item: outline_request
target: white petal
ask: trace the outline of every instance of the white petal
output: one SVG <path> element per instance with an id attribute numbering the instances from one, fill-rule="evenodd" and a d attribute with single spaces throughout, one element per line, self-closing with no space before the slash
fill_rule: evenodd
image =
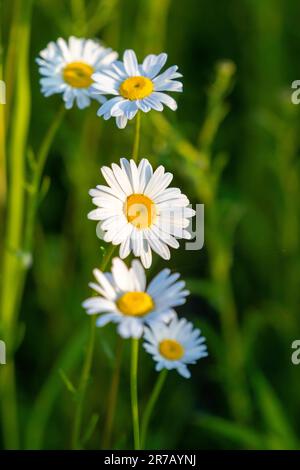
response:
<path id="1" fill-rule="evenodd" d="M 191 374 L 187 367 L 183 364 L 177 367 L 177 369 L 178 373 L 185 378 L 190 378 L 191 376 Z"/>
<path id="2" fill-rule="evenodd" d="M 143 248 L 141 254 L 141 260 L 143 264 L 143 266 L 147 269 L 149 269 L 152 263 L 152 252 L 149 243 L 145 240 L 143 244 Z"/>
<path id="3" fill-rule="evenodd" d="M 115 104 L 120 102 L 123 101 L 123 98 L 118 96 L 108 100 L 101 106 L 97 112 L 98 117 L 99 116 L 102 116 L 107 113 L 109 113 L 111 116 L 111 110 Z"/>
<path id="4" fill-rule="evenodd" d="M 114 191 L 117 197 L 121 199 L 124 197 L 124 193 L 126 196 L 126 192 L 123 189 L 119 184 L 114 175 L 112 170 L 108 167 L 103 167 L 102 166 L 101 171 L 106 181 L 109 185 Z"/>
<path id="5" fill-rule="evenodd" d="M 122 260 L 118 258 L 114 258 L 112 262 L 112 272 L 114 280 L 116 284 L 119 288 L 120 290 L 125 292 L 128 291 L 134 291 L 133 286 L 134 288 L 132 281 L 129 271 L 126 265 Z"/>
<path id="6" fill-rule="evenodd" d="M 94 269 L 93 272 L 94 276 L 102 288 L 106 291 L 108 296 L 112 298 L 116 297 L 115 296 L 115 291 L 113 287 L 105 275 L 98 269 Z"/>
<path id="7" fill-rule="evenodd" d="M 131 269 L 134 276 L 135 283 L 135 287 L 137 291 L 145 291 L 146 285 L 146 276 L 144 268 L 138 260 L 133 260 L 132 263 L 132 267 Z"/>
<path id="8" fill-rule="evenodd" d="M 116 308 L 114 302 L 108 300 L 101 297 L 93 297 L 86 300 L 82 303 L 82 306 L 86 309 L 88 314 L 93 314 L 105 312 L 115 312 Z"/>
<path id="9" fill-rule="evenodd" d="M 164 65 L 165 65 L 167 59 L 167 55 L 166 53 L 162 53 L 158 55 L 148 55 L 144 60 L 142 66 L 143 70 L 148 77 L 151 78 L 155 77 L 159 72 Z"/>
<path id="10" fill-rule="evenodd" d="M 104 314 L 99 317 L 96 321 L 96 323 L 97 327 L 102 327 L 109 323 L 114 321 L 116 317 L 116 314 L 114 313 L 107 313 L 109 314 Z"/>
<path id="11" fill-rule="evenodd" d="M 126 50 L 124 53 L 123 60 L 124 66 L 128 76 L 139 76 L 140 74 L 137 60 L 135 52 L 132 50 Z"/>
<path id="12" fill-rule="evenodd" d="M 119 255 L 121 259 L 125 259 L 130 253 L 131 252 L 130 243 L 130 238 L 126 238 L 121 244 L 119 252 Z"/>
<path id="13" fill-rule="evenodd" d="M 156 189 L 158 184 L 160 184 L 160 183 L 165 171 L 164 167 L 161 164 L 155 171 L 152 176 L 145 189 L 144 192 L 147 195 L 151 194 Z"/>
<path id="14" fill-rule="evenodd" d="M 126 172 L 123 171 L 117 164 L 113 163 L 112 166 L 113 172 L 116 179 L 124 192 L 125 192 L 126 196 L 130 195 L 133 191 L 134 192 L 131 184 L 127 176 Z"/>
<path id="15" fill-rule="evenodd" d="M 171 254 L 170 256 L 170 251 L 167 245 L 160 240 L 159 239 L 150 229 L 149 231 L 145 233 L 147 239 L 152 249 L 164 259 L 169 261 Z"/>
<path id="16" fill-rule="evenodd" d="M 147 159 L 142 159 L 140 163 L 138 168 L 140 185 L 138 191 L 139 193 L 143 193 L 145 189 L 153 174 L 153 170 L 151 165 Z"/>
<path id="17" fill-rule="evenodd" d="M 122 129 L 126 127 L 127 123 L 127 117 L 124 115 L 120 116 L 119 115 L 116 119 L 116 123 L 118 128 Z"/>
<path id="18" fill-rule="evenodd" d="M 175 100 L 173 98 L 166 94 L 161 92 L 155 92 L 151 95 L 156 98 L 160 101 L 160 102 L 164 104 L 172 110 L 174 111 L 177 110 L 177 104 Z"/>

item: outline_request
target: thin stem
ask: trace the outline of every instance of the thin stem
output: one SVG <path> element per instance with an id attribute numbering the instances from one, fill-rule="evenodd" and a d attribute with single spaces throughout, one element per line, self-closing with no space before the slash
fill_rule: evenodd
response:
<path id="1" fill-rule="evenodd" d="M 139 158 L 140 137 L 141 123 L 141 112 L 138 112 L 136 116 L 135 127 L 135 131 L 133 148 L 132 157 L 135 162 L 138 162 Z"/>
<path id="2" fill-rule="evenodd" d="M 30 184 L 29 193 L 27 214 L 27 218 L 25 226 L 24 245 L 24 252 L 28 253 L 31 249 L 33 233 L 35 222 L 36 213 L 39 201 L 39 194 L 42 177 L 45 165 L 50 148 L 57 131 L 61 123 L 66 111 L 66 110 L 63 104 L 62 106 L 51 123 L 42 142 L 35 161 L 33 163 L 33 178 Z"/>
<path id="3" fill-rule="evenodd" d="M 95 342 L 96 320 L 96 316 L 92 316 L 90 324 L 90 332 L 89 339 L 87 347 L 85 359 L 83 367 L 79 386 L 78 391 L 78 399 L 73 430 L 72 439 L 72 449 L 80 450 L 80 438 L 82 418 L 84 402 L 85 394 L 87 386 L 89 380 Z"/>
<path id="4" fill-rule="evenodd" d="M 115 366 L 111 384 L 109 396 L 108 408 L 105 427 L 103 440 L 102 447 L 105 449 L 111 448 L 110 447 L 112 433 L 118 394 L 120 378 L 120 373 L 122 360 L 123 344 L 123 340 L 119 335 L 117 338 L 116 354 L 115 361 Z"/>
<path id="5" fill-rule="evenodd" d="M 143 417 L 141 429 L 141 445 L 143 449 L 145 446 L 148 428 L 151 416 L 156 403 L 161 391 L 166 379 L 168 371 L 167 369 L 162 370 L 157 379 L 146 407 Z"/>
<path id="6" fill-rule="evenodd" d="M 225 386 L 230 408 L 236 419 L 240 422 L 248 421 L 250 414 L 250 400 L 243 365 L 243 350 L 238 321 L 237 310 L 233 294 L 230 274 L 232 253 L 228 243 L 225 243 L 220 228 L 223 220 L 220 208 L 220 202 L 217 197 L 218 189 L 214 182 L 215 174 L 213 168 L 210 164 L 213 151 L 212 147 L 219 128 L 227 113 L 228 109 L 225 99 L 231 88 L 235 71 L 235 65 L 229 61 L 218 63 L 215 82 L 210 89 L 208 97 L 208 107 L 206 117 L 199 135 L 199 149 L 209 163 L 205 173 L 209 186 L 209 191 L 203 194 L 203 186 L 198 184 L 198 194 L 209 210 L 206 223 L 207 241 L 207 248 L 209 257 L 210 275 L 219 293 L 219 313 L 223 337 L 226 345 L 226 354 L 223 359 L 227 361 Z M 218 177 L 215 181 L 219 184 Z"/>
<path id="7" fill-rule="evenodd" d="M 81 432 L 83 413 L 84 404 L 87 387 L 90 377 L 95 344 L 95 340 L 96 322 L 97 319 L 95 315 L 92 315 L 91 318 L 90 333 L 89 337 L 82 371 L 79 385 L 78 390 L 78 395 L 77 404 L 75 412 L 74 424 L 72 434 L 72 449 L 81 449 L 81 442 L 80 444 L 81 437 Z M 101 271 L 105 270 L 114 252 L 116 247 L 112 244 L 104 257 L 100 267 Z"/>
<path id="8" fill-rule="evenodd" d="M 139 422 L 138 399 L 137 378 L 138 362 L 139 340 L 135 338 L 132 339 L 131 362 L 130 384 L 131 386 L 131 396 L 132 418 L 133 427 L 134 447 L 135 451 L 140 449 L 140 437 Z"/>

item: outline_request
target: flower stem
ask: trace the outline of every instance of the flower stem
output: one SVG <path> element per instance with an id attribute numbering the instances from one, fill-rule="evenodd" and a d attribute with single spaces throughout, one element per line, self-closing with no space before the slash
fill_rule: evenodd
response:
<path id="1" fill-rule="evenodd" d="M 138 362 L 139 340 L 135 338 L 132 339 L 131 360 L 131 372 L 130 376 L 131 394 L 132 417 L 133 427 L 134 447 L 135 451 L 140 449 L 140 437 L 139 422 L 138 399 L 137 378 Z"/>
<path id="2" fill-rule="evenodd" d="M 132 157 L 135 162 L 138 162 L 139 158 L 140 137 L 141 123 L 141 112 L 138 112 L 136 116 L 135 127 L 135 132 L 133 148 Z"/>
<path id="3" fill-rule="evenodd" d="M 94 351 L 95 343 L 96 321 L 97 319 L 95 315 L 91 315 L 90 331 L 89 338 L 87 346 L 86 353 L 82 370 L 80 381 L 78 388 L 78 395 L 77 404 L 75 412 L 74 424 L 72 432 L 72 440 L 71 444 L 73 449 L 81 449 L 80 437 L 81 439 L 81 430 L 83 414 L 84 403 L 88 382 L 89 382 L 91 369 Z M 112 244 L 103 259 L 100 267 L 101 271 L 105 270 L 114 252 L 116 247 Z"/>
<path id="4" fill-rule="evenodd" d="M 123 344 L 123 339 L 118 335 L 117 341 L 115 361 L 115 365 L 112 380 L 110 389 L 108 407 L 106 420 L 103 440 L 102 445 L 103 448 L 106 449 L 110 448 L 111 438 L 112 433 L 113 429 L 113 424 L 114 420 L 117 401 L 118 392 L 119 388 L 120 374 L 122 360 Z"/>
<path id="5" fill-rule="evenodd" d="M 66 110 L 63 104 L 62 106 L 51 123 L 46 133 L 42 142 L 35 161 L 32 163 L 33 175 L 32 180 L 30 183 L 28 201 L 27 218 L 25 226 L 24 243 L 24 252 L 29 253 L 31 249 L 36 213 L 39 201 L 40 189 L 41 181 L 46 161 L 51 145 L 64 116 L 66 111 Z"/>
<path id="6" fill-rule="evenodd" d="M 141 444 L 142 448 L 144 448 L 146 440 L 148 428 L 151 416 L 156 403 L 161 391 L 166 379 L 168 371 L 167 369 L 164 369 L 159 375 L 157 379 L 144 413 L 141 429 Z"/>

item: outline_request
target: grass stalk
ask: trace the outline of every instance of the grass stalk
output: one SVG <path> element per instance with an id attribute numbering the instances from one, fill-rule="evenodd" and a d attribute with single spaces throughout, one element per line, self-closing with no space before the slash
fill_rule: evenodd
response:
<path id="1" fill-rule="evenodd" d="M 71 445 L 73 450 L 79 450 L 81 447 L 81 432 L 85 399 L 87 388 L 90 378 L 93 357 L 95 345 L 96 319 L 97 320 L 96 316 L 92 314 L 90 321 L 90 331 L 81 376 L 78 388 L 78 395 L 76 405 L 73 429 L 72 428 Z M 115 250 L 115 246 L 111 245 L 103 259 L 100 268 L 104 272 Z"/>
<path id="2" fill-rule="evenodd" d="M 134 450 L 140 450 L 140 438 L 139 419 L 138 396 L 137 378 L 138 370 L 138 360 L 139 344 L 139 340 L 135 338 L 132 338 L 131 351 L 131 358 L 130 379 L 131 401 L 132 416 L 133 432 Z"/>
<path id="3" fill-rule="evenodd" d="M 7 362 L 6 371 L 1 377 L 1 387 L 2 397 L 1 401 L 2 413 L 2 425 L 4 440 L 4 444 L 7 449 L 17 449 L 19 445 L 19 434 L 17 412 L 15 377 L 13 359 L 15 348 L 17 304 L 22 273 L 22 252 L 24 209 L 25 198 L 24 193 L 25 160 L 28 129 L 30 118 L 30 91 L 28 61 L 31 23 L 31 16 L 32 0 L 22 2 L 18 1 L 19 15 L 15 16 L 12 28 L 16 28 L 18 35 L 18 59 L 16 71 L 16 86 L 15 93 L 16 97 L 13 110 L 10 143 L 8 154 L 8 170 L 9 182 L 7 202 L 7 214 L 5 240 L 2 271 L 3 275 L 0 303 L 1 320 L 4 338 L 7 345 Z"/>
<path id="4" fill-rule="evenodd" d="M 117 402 L 118 393 L 119 389 L 120 375 L 122 361 L 123 343 L 123 339 L 118 335 L 117 340 L 115 364 L 109 395 L 108 407 L 105 426 L 104 431 L 104 435 L 102 445 L 103 448 L 106 449 L 110 448 L 115 414 Z"/>

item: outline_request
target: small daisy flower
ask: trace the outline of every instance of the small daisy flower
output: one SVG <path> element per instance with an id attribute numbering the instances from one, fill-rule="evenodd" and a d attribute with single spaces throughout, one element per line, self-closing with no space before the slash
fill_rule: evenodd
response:
<path id="1" fill-rule="evenodd" d="M 136 53 L 132 50 L 126 50 L 123 57 L 123 61 L 117 61 L 113 63 L 110 69 L 104 72 L 96 73 L 93 75 L 95 92 L 106 95 L 113 95 L 115 96 L 99 108 L 98 115 L 103 116 L 105 120 L 115 116 L 118 128 L 124 128 L 129 120 L 133 119 L 137 112 L 140 110 L 146 113 L 153 109 L 157 111 L 162 111 L 165 105 L 174 111 L 178 108 L 175 100 L 164 92 L 182 92 L 182 82 L 174 80 L 183 76 L 177 72 L 178 66 L 169 67 L 166 71 L 160 74 L 159 73 L 165 64 L 167 59 L 167 54 L 163 53 L 156 55 L 151 54 L 146 57 L 142 64 L 138 64 Z"/>
<path id="2" fill-rule="evenodd" d="M 162 322 L 156 322 L 145 328 L 144 337 L 145 341 L 143 345 L 146 351 L 153 356 L 154 361 L 156 361 L 156 370 L 168 369 L 169 370 L 176 369 L 179 374 L 186 378 L 190 378 L 191 374 L 187 367 L 187 364 L 195 364 L 197 360 L 208 355 L 206 345 L 204 344 L 205 340 L 199 329 L 194 329 L 192 324 L 185 319 L 179 319 L 175 316 L 168 325 Z"/>
<path id="3" fill-rule="evenodd" d="M 108 186 L 100 185 L 89 192 L 93 202 L 98 208 L 88 214 L 88 219 L 100 221 L 100 227 L 104 234 L 104 241 L 120 246 L 119 255 L 122 259 L 126 258 L 132 250 L 135 257 L 140 257 L 145 268 L 150 268 L 152 261 L 152 250 L 166 260 L 170 259 L 170 251 L 168 247 L 179 248 L 179 243 L 177 238 L 190 239 L 191 235 L 186 229 L 189 225 L 191 217 L 195 216 L 195 211 L 188 207 L 190 200 L 177 188 L 168 188 L 173 177 L 172 173 L 165 172 L 164 166 L 159 166 L 154 172 L 151 165 L 147 159 L 142 159 L 138 166 L 134 161 L 122 158 L 119 165 L 113 163 L 111 168 L 103 166 L 101 170 Z"/>
<path id="4" fill-rule="evenodd" d="M 59 93 L 63 94 L 66 109 L 71 109 L 75 100 L 79 109 L 83 109 L 90 105 L 91 98 L 94 98 L 103 103 L 105 98 L 99 95 L 94 95 L 92 88 L 93 80 L 92 75 L 96 72 L 103 71 L 110 66 L 112 62 L 116 60 L 118 54 L 111 49 L 103 47 L 100 42 L 88 39 L 77 38 L 72 36 L 66 41 L 60 37 L 56 42 L 50 42 L 46 48 L 40 52 L 40 56 L 36 60 L 39 66 L 39 71 L 42 76 L 40 81 L 42 94 L 46 97 Z"/>
<path id="5" fill-rule="evenodd" d="M 88 314 L 101 314 L 97 320 L 97 326 L 101 327 L 111 322 L 118 324 L 118 333 L 124 338 L 132 337 L 137 338 L 142 336 L 145 324 L 151 324 L 155 321 L 168 321 L 176 315 L 172 307 L 184 304 L 189 291 L 185 290 L 185 282 L 178 280 L 180 276 L 177 272 L 172 274 L 169 269 L 165 269 L 152 279 L 147 288 L 145 272 L 139 260 L 133 260 L 129 270 L 126 265 L 120 258 L 113 258 L 111 273 L 103 273 L 97 269 L 93 271 L 96 281 L 88 285 L 99 295 L 90 298 L 82 303 Z"/>

